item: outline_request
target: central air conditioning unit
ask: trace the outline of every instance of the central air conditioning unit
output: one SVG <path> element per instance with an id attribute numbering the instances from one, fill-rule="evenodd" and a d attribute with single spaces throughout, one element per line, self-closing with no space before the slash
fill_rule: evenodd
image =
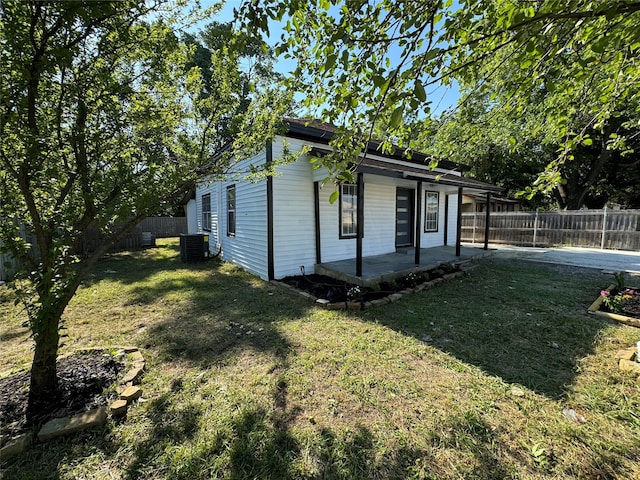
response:
<path id="1" fill-rule="evenodd" d="M 180 234 L 180 257 L 182 262 L 198 262 L 206 260 L 209 252 L 208 243 L 209 238 L 208 235 L 200 234 Z"/>

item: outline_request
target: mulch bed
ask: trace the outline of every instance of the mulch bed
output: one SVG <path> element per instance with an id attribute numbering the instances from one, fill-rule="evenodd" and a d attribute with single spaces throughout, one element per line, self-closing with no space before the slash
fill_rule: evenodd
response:
<path id="1" fill-rule="evenodd" d="M 311 294 L 317 298 L 328 300 L 333 303 L 337 302 L 354 301 L 366 302 L 378 299 L 406 289 L 414 287 L 420 284 L 459 270 L 459 268 L 449 264 L 443 264 L 436 268 L 420 272 L 410 273 L 393 281 L 383 282 L 373 287 L 363 287 L 322 275 L 315 274 L 286 277 L 278 281 Z"/>
<path id="2" fill-rule="evenodd" d="M 47 411 L 42 411 L 36 423 L 42 423 L 49 419 L 53 418 L 76 415 L 107 404 L 117 396 L 115 391 L 105 393 L 105 390 L 116 382 L 118 376 L 124 369 L 124 363 L 116 360 L 113 355 L 100 351 L 93 351 L 85 353 L 72 355 L 59 360 L 57 366 L 59 394 Z M 28 429 L 26 418 L 30 372 L 23 372 L 0 380 L 0 434 L 3 441 L 8 439 Z"/>

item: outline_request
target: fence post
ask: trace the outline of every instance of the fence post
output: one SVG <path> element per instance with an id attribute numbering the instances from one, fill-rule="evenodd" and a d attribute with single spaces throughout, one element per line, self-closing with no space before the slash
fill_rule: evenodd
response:
<path id="1" fill-rule="evenodd" d="M 606 231 L 607 213 L 607 209 L 606 204 L 603 209 L 603 220 L 602 227 L 601 246 L 601 250 L 605 248 L 605 239 Z"/>
<path id="2" fill-rule="evenodd" d="M 538 217 L 539 213 L 539 209 L 536 209 L 534 221 L 533 241 L 533 245 L 531 246 L 535 247 L 536 245 L 537 235 Z"/>
<path id="3" fill-rule="evenodd" d="M 472 239 L 472 244 L 475 244 L 476 228 L 476 221 L 477 213 L 475 210 L 473 213 L 473 220 Z"/>

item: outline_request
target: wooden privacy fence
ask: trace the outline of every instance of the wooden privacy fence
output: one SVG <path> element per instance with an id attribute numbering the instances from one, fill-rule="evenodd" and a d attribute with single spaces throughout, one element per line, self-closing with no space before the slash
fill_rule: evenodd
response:
<path id="1" fill-rule="evenodd" d="M 178 237 L 179 235 L 188 233 L 186 217 L 147 217 L 136 227 L 135 231 L 140 232 L 150 232 L 157 238 Z"/>
<path id="2" fill-rule="evenodd" d="M 142 232 L 149 232 L 156 238 L 178 237 L 181 233 L 187 233 L 187 221 L 186 217 L 147 217 L 138 224 L 131 233 L 115 244 L 112 250 L 117 251 L 134 249 L 144 247 L 143 243 Z M 93 251 L 101 241 L 102 237 L 99 231 L 94 229 L 89 229 L 84 233 L 80 251 L 87 252 Z"/>
<path id="3" fill-rule="evenodd" d="M 589 247 L 605 249 L 640 250 L 640 210 L 612 210 L 607 208 L 600 210 L 525 212 L 503 212 L 490 214 L 489 233 L 489 242 L 538 247 L 567 246 Z M 484 241 L 486 213 L 462 213 L 462 242 L 480 243 Z"/>
<path id="4" fill-rule="evenodd" d="M 187 233 L 187 221 L 186 217 L 147 217 L 141 221 L 130 234 L 125 237 L 111 249 L 117 251 L 135 249 L 143 247 L 142 232 L 150 232 L 155 238 L 176 237 L 183 233 Z M 103 239 L 99 231 L 95 229 L 88 229 L 84 233 L 79 250 L 80 252 L 88 253 L 94 250 Z M 6 281 L 10 279 L 18 268 L 18 264 L 16 260 L 8 254 L 4 254 L 0 253 L 0 281 Z M 23 238 L 27 239 L 27 233 L 24 228 L 20 231 Z M 35 246 L 35 239 L 28 239 Z"/>

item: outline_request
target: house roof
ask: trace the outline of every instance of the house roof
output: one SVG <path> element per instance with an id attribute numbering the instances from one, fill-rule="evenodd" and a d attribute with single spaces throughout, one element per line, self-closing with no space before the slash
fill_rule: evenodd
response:
<path id="1" fill-rule="evenodd" d="M 465 188 L 473 193 L 492 192 L 501 192 L 503 188 L 480 181 L 449 173 L 444 173 L 432 170 L 425 164 L 414 166 L 376 159 L 369 157 L 363 157 L 355 164 L 356 172 L 370 173 L 385 176 L 423 181 L 429 183 Z M 330 150 L 319 148 L 314 148 L 311 153 L 321 156 L 330 153 Z M 405 163 L 407 159 L 402 159 Z"/>
<path id="2" fill-rule="evenodd" d="M 384 172 L 391 176 L 424 181 L 430 183 L 460 187 L 471 189 L 477 192 L 501 192 L 503 188 L 474 179 L 447 173 L 442 173 L 431 170 L 388 162 L 366 157 L 358 165 L 356 171 L 371 172 L 371 173 Z"/>
<path id="3" fill-rule="evenodd" d="M 284 121 L 288 126 L 286 135 L 290 137 L 311 140 L 322 143 L 328 144 L 339 127 L 318 120 L 308 119 L 285 118 Z M 412 151 L 410 157 L 407 154 L 407 149 L 396 147 L 394 153 L 381 153 L 380 148 L 381 142 L 375 141 L 369 141 L 367 144 L 367 153 L 375 154 L 424 166 L 429 164 L 433 160 L 432 156 L 420 152 Z M 469 166 L 446 160 L 438 160 L 438 167 L 445 169 L 463 172 L 471 170 Z"/>

